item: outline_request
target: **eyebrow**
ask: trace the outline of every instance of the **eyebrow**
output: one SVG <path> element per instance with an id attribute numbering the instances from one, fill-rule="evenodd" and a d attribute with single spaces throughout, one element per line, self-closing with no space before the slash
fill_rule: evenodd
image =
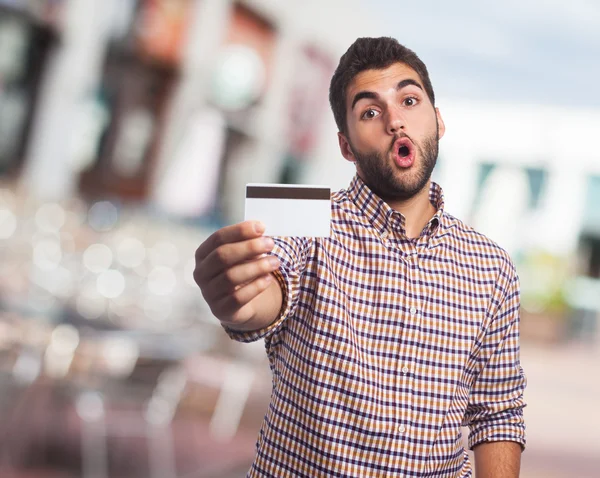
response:
<path id="1" fill-rule="evenodd" d="M 355 104 L 362 99 L 377 99 L 380 97 L 377 93 L 370 91 L 360 91 L 354 96 L 351 109 L 354 109 Z M 412 79 L 404 79 L 399 82 L 396 87 L 396 90 L 399 91 L 409 85 L 415 86 L 422 90 L 424 89 L 418 82 Z"/>

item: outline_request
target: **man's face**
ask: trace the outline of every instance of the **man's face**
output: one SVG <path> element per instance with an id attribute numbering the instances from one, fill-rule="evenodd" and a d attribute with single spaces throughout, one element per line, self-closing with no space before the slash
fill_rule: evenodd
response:
<path id="1" fill-rule="evenodd" d="M 416 72 L 403 63 L 396 63 L 385 69 L 364 71 L 358 74 L 348 86 L 346 98 L 348 135 L 338 134 L 342 153 L 346 159 L 356 163 L 358 173 L 365 183 L 381 198 L 389 201 L 410 199 L 425 188 L 428 183 L 438 155 L 438 140 L 444 135 L 445 127 L 439 111 L 433 107 Z"/>

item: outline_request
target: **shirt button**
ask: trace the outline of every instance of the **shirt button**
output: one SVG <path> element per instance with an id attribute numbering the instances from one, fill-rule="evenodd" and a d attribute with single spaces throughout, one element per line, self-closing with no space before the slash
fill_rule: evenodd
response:
<path id="1" fill-rule="evenodd" d="M 410 310 L 410 315 L 412 316 L 416 316 L 414 315 L 418 312 L 417 311 L 415 307 L 411 307 Z"/>
<path id="2" fill-rule="evenodd" d="M 398 432 L 401 433 L 405 433 L 406 431 L 406 427 L 404 425 L 400 425 L 398 428 Z"/>
<path id="3" fill-rule="evenodd" d="M 402 369 L 402 371 L 405 375 L 406 374 L 409 372 L 409 368 L 406 366 L 405 365 Z"/>

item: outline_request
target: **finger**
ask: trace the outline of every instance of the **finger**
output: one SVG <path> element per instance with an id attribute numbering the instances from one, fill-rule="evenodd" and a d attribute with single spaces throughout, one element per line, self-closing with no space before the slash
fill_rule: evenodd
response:
<path id="1" fill-rule="evenodd" d="M 268 274 L 257 279 L 231 293 L 219 301 L 216 302 L 212 309 L 214 314 L 219 318 L 229 317 L 233 316 L 246 305 L 269 287 L 275 279 L 272 275 Z"/>
<path id="2" fill-rule="evenodd" d="M 200 276 L 210 280 L 231 267 L 253 260 L 272 250 L 274 246 L 274 241 L 269 237 L 263 236 L 252 240 L 240 242 L 232 244 L 226 244 L 220 247 L 209 254 L 207 258 L 198 265 Z"/>
<path id="3" fill-rule="evenodd" d="M 265 276 L 279 268 L 280 262 L 278 257 L 270 256 L 235 266 L 226 270 L 220 274 L 211 281 L 208 293 L 210 294 L 213 299 L 219 299 L 226 295 L 231 293 L 259 278 Z"/>
<path id="4" fill-rule="evenodd" d="M 225 227 L 215 232 L 200 245 L 196 251 L 195 257 L 197 262 L 202 260 L 219 247 L 225 244 L 238 242 L 254 238 L 260 236 L 264 232 L 265 227 L 262 223 L 255 221 L 246 221 L 234 225 Z"/>

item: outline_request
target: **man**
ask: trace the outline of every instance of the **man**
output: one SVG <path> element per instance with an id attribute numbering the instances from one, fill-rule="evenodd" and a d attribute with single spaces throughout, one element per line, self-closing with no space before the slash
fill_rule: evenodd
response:
<path id="1" fill-rule="evenodd" d="M 525 379 L 519 360 L 519 285 L 514 266 L 504 250 L 444 211 L 442 189 L 430 179 L 445 128 L 425 65 L 413 52 L 390 38 L 359 38 L 343 56 L 330 84 L 330 102 L 339 130 L 338 137 L 342 156 L 356 165 L 356 175 L 347 189 L 333 194 L 330 238 L 264 238 L 262 224 L 247 222 L 218 230 L 197 249 L 195 278 L 207 302 L 232 338 L 245 342 L 264 338 L 273 376 L 272 399 L 258 439 L 256 458 L 248 477 L 472 477 L 472 466 L 462 444 L 461 426 L 470 426 L 469 445 L 474 451 L 477 478 L 510 478 L 519 476 L 521 452 L 525 444 L 523 413 Z"/>

